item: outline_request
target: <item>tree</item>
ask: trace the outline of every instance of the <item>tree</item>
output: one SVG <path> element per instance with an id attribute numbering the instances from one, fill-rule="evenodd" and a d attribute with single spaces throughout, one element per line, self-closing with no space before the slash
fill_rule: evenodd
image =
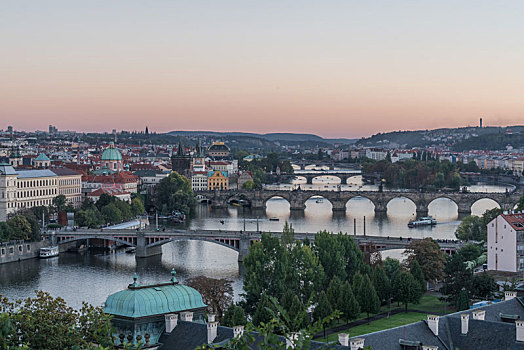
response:
<path id="1" fill-rule="evenodd" d="M 384 270 L 389 281 L 391 282 L 393 278 L 393 277 L 396 273 L 398 271 L 401 269 L 401 265 L 399 260 L 388 257 L 384 260 Z"/>
<path id="2" fill-rule="evenodd" d="M 106 193 L 102 193 L 99 198 L 95 204 L 98 209 L 99 210 L 100 210 L 104 207 L 110 204 L 117 199 L 117 198 Z"/>
<path id="3" fill-rule="evenodd" d="M 343 285 L 341 280 L 336 275 L 329 283 L 326 293 L 328 300 L 334 309 L 339 309 L 337 310 L 342 311 L 339 307 L 341 301 L 343 289 Z"/>
<path id="4" fill-rule="evenodd" d="M 225 312 L 233 302 L 233 290 L 231 281 L 224 279 L 216 279 L 204 276 L 198 276 L 185 281 L 186 285 L 190 286 L 199 291 L 202 296 L 204 303 L 206 303 L 211 311 L 216 314 L 219 321 L 223 318 Z"/>
<path id="5" fill-rule="evenodd" d="M 255 185 L 254 181 L 250 180 L 248 180 L 242 184 L 242 189 L 250 191 L 254 190 L 256 186 Z"/>
<path id="6" fill-rule="evenodd" d="M 173 171 L 169 176 L 161 180 L 154 188 L 154 203 L 157 209 L 168 214 L 174 211 L 179 211 L 183 212 L 187 215 L 191 214 L 196 204 L 196 200 L 189 179 Z"/>
<path id="7" fill-rule="evenodd" d="M 473 271 L 466 269 L 464 258 L 461 254 L 455 254 L 449 257 L 444 267 L 444 276 L 443 285 L 440 291 L 445 296 L 442 298 L 452 305 L 456 306 L 459 294 L 462 289 L 471 290 Z"/>
<path id="8" fill-rule="evenodd" d="M 271 314 L 269 310 L 271 306 L 270 300 L 269 299 L 266 293 L 263 293 L 258 304 L 255 312 L 253 316 L 253 324 L 257 326 L 258 326 L 262 323 L 266 323 L 270 322 L 271 318 Z"/>
<path id="9" fill-rule="evenodd" d="M 318 299 L 318 302 L 313 312 L 313 320 L 318 321 L 327 317 L 333 312 L 332 307 L 324 291 L 322 291 Z M 324 329 L 324 337 L 326 336 L 325 331 L 325 326 Z"/>
<path id="10" fill-rule="evenodd" d="M 369 324 L 369 317 L 370 313 L 377 313 L 380 308 L 380 301 L 375 290 L 372 285 L 368 275 L 363 275 L 357 272 L 353 279 L 353 289 L 361 311 L 367 313 L 368 322 Z"/>
<path id="11" fill-rule="evenodd" d="M 470 307 L 470 303 L 468 293 L 464 287 L 460 292 L 458 297 L 457 304 L 457 311 L 459 311 L 468 310 Z"/>
<path id="12" fill-rule="evenodd" d="M 381 302 L 389 302 L 391 294 L 391 286 L 390 281 L 387 276 L 385 271 L 381 266 L 376 266 L 373 271 L 372 275 L 372 279 L 373 285 Z"/>
<path id="13" fill-rule="evenodd" d="M 417 260 L 413 260 L 410 267 L 410 273 L 418 283 L 420 288 L 421 293 L 425 292 L 426 288 L 426 284 L 424 278 L 423 272 Z"/>
<path id="14" fill-rule="evenodd" d="M 142 201 L 139 197 L 136 197 L 132 199 L 131 206 L 131 210 L 134 216 L 142 215 L 145 211 L 144 205 Z"/>
<path id="15" fill-rule="evenodd" d="M 482 249 L 479 245 L 471 243 L 464 245 L 461 249 L 457 251 L 457 254 L 461 254 L 463 257 L 465 262 L 466 261 L 473 261 L 479 257 L 482 253 Z"/>
<path id="16" fill-rule="evenodd" d="M 0 308 L 6 312 L 15 331 L 12 335 L 3 341 L 13 348 L 18 348 L 19 344 L 25 344 L 31 349 L 39 350 L 54 349 L 83 349 L 90 348 L 92 344 L 98 344 L 105 347 L 112 345 L 110 316 L 103 313 L 102 308 L 96 308 L 84 303 L 80 310 L 75 310 L 67 305 L 63 299 L 51 297 L 48 293 L 37 291 L 35 298 L 30 298 L 12 303 L 5 299 L 1 299 Z"/>
<path id="17" fill-rule="evenodd" d="M 244 326 L 246 325 L 247 321 L 245 313 L 242 307 L 234 304 L 231 304 L 225 313 L 223 318 L 222 321 L 222 325 L 228 327 L 232 327 L 241 325 Z"/>
<path id="18" fill-rule="evenodd" d="M 123 218 L 121 212 L 118 207 L 114 203 L 110 203 L 101 209 L 101 213 L 105 222 L 105 223 L 109 223 L 114 224 L 121 222 Z"/>
<path id="19" fill-rule="evenodd" d="M 434 281 L 441 278 L 445 260 L 444 255 L 437 242 L 430 238 L 426 238 L 416 241 L 412 241 L 408 246 L 405 253 L 407 256 L 407 262 L 408 266 L 411 266 L 413 260 L 417 260 L 424 274 L 424 279 L 428 281 Z"/>
<path id="20" fill-rule="evenodd" d="M 337 308 L 342 314 L 347 324 L 350 320 L 355 319 L 359 316 L 360 310 L 360 305 L 355 297 L 352 289 L 350 283 L 346 281 L 342 289 L 341 297 L 339 300 L 338 306 Z"/>
<path id="21" fill-rule="evenodd" d="M 419 283 L 415 279 L 411 273 L 401 270 L 396 273 L 393 279 L 392 284 L 395 299 L 405 305 L 405 310 L 407 313 L 407 307 L 408 303 L 418 303 L 422 294 L 421 292 Z"/>
<path id="22" fill-rule="evenodd" d="M 67 200 L 66 196 L 62 194 L 59 195 L 53 198 L 53 205 L 56 209 L 58 213 L 58 211 L 62 211 L 64 210 L 66 206 Z"/>
<path id="23" fill-rule="evenodd" d="M 31 226 L 28 220 L 23 215 L 17 215 L 11 219 L 7 222 L 10 228 L 11 235 L 11 239 L 22 240 L 29 240 L 31 233 Z"/>
<path id="24" fill-rule="evenodd" d="M 294 234 L 294 230 L 292 224 L 290 224 L 286 221 L 282 232 L 281 239 L 282 243 L 286 246 L 289 246 L 295 243 Z"/>
<path id="25" fill-rule="evenodd" d="M 478 274 L 474 275 L 472 282 L 472 286 L 471 290 L 472 294 L 475 298 L 482 299 L 492 299 L 493 293 L 497 291 L 497 285 L 493 277 L 489 275 L 485 272 Z"/>
<path id="26" fill-rule="evenodd" d="M 480 217 L 474 216 L 466 216 L 462 221 L 455 233 L 456 237 L 461 240 L 466 241 L 472 240 L 477 241 L 481 241 L 486 239 L 483 234 L 481 227 L 481 221 Z"/>

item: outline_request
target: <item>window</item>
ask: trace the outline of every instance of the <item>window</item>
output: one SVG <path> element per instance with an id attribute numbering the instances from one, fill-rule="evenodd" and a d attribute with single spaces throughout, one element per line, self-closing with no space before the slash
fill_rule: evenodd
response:
<path id="1" fill-rule="evenodd" d="M 19 252 L 22 252 L 23 251 L 23 247 L 24 246 L 20 245 L 18 247 Z"/>
<path id="2" fill-rule="evenodd" d="M 29 244 L 26 245 L 26 250 L 29 251 L 31 250 L 31 245 Z"/>

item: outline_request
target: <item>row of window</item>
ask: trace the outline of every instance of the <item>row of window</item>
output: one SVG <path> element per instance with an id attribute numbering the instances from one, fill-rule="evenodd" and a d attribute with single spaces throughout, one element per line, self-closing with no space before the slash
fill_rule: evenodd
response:
<path id="1" fill-rule="evenodd" d="M 57 184 L 55 179 L 42 179 L 40 180 L 18 180 L 17 185 L 18 188 L 39 187 L 46 186 L 52 186 Z"/>
<path id="2" fill-rule="evenodd" d="M 15 250 L 13 249 L 16 247 L 11 246 L 9 247 L 4 247 L 0 248 L 0 257 L 2 257 L 6 255 L 6 254 L 13 255 Z M 19 245 L 18 244 L 17 249 L 19 253 L 23 253 L 23 245 Z M 30 252 L 31 250 L 31 246 L 30 244 L 26 244 L 26 252 Z"/>
<path id="3" fill-rule="evenodd" d="M 76 178 L 78 179 L 60 179 L 60 186 L 69 185 L 76 185 L 81 184 L 81 178 Z"/>
<path id="4" fill-rule="evenodd" d="M 21 191 L 17 192 L 17 198 L 40 197 L 41 196 L 57 195 L 57 191 L 58 192 L 56 188 L 49 188 L 47 189 Z"/>

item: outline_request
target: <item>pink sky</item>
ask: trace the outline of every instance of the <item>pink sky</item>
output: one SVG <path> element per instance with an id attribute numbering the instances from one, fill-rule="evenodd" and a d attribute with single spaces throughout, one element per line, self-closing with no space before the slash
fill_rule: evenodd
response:
<path id="1" fill-rule="evenodd" d="M 16 129 L 45 130 L 50 123 L 60 128 L 82 131 L 143 130 L 147 124 L 153 131 L 194 130 L 313 133 L 326 137 L 361 137 L 384 131 L 477 125 L 481 116 L 485 125 L 524 124 L 524 46 L 520 45 L 524 27 L 519 15 L 520 2 L 509 2 L 508 7 L 480 1 L 474 7 L 447 1 L 426 5 L 397 1 L 377 5 L 346 1 L 331 1 L 315 4 L 287 1 L 271 1 L 255 4 L 239 1 L 225 1 L 218 6 L 206 1 L 157 2 L 153 3 L 93 0 L 82 4 L 61 0 L 22 2 L 13 0 L 6 3 L 0 37 L 3 43 L 0 65 L 0 129 L 12 124 Z"/>

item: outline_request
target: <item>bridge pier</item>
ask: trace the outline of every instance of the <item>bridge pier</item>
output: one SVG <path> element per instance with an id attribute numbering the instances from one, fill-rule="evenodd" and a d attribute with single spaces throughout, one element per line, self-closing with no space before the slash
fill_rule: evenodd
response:
<path id="1" fill-rule="evenodd" d="M 375 214 L 383 214 L 387 213 L 387 204 L 381 201 L 382 202 L 374 202 L 374 206 L 375 206 L 374 210 Z"/>
<path id="2" fill-rule="evenodd" d="M 238 256 L 238 260 L 239 262 L 243 262 L 244 257 L 249 253 L 250 244 L 251 244 L 250 234 L 245 232 L 241 235 L 239 242 Z"/>
<path id="3" fill-rule="evenodd" d="M 344 201 L 338 200 L 340 201 L 332 201 L 332 211 L 335 212 L 345 212 L 346 210 L 346 202 Z"/>
<path id="4" fill-rule="evenodd" d="M 152 247 L 146 247 L 146 240 L 144 232 L 137 232 L 136 236 L 137 236 L 136 254 L 135 255 L 136 258 L 144 258 L 156 255 L 161 255 L 162 253 L 162 249 L 161 245 L 159 245 Z"/>

